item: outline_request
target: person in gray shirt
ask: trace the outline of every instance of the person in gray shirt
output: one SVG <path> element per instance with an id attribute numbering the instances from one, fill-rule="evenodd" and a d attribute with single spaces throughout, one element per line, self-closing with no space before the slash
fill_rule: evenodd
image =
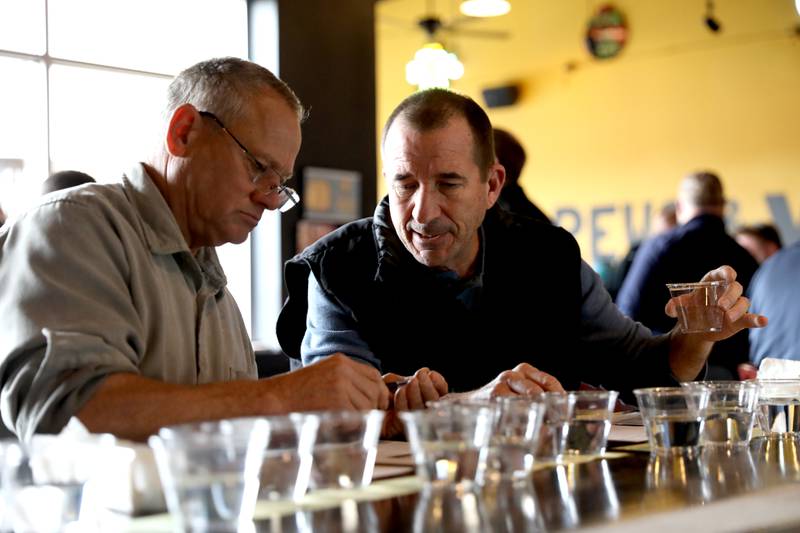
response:
<path id="1" fill-rule="evenodd" d="M 596 275 L 581 258 L 576 241 L 565 230 L 510 214 L 494 207 L 503 185 L 506 171 L 495 158 L 490 120 L 473 100 L 446 90 L 432 89 L 409 96 L 392 112 L 383 129 L 382 162 L 388 193 L 371 217 L 353 222 L 325 237 L 288 262 L 284 271 L 289 295 L 278 321 L 278 337 L 286 354 L 307 364 L 335 354 L 345 354 L 382 370 L 407 375 L 426 364 L 437 369 L 448 382 L 451 393 L 480 398 L 562 389 L 562 383 L 574 389 L 582 382 L 620 389 L 693 380 L 702 372 L 712 344 L 743 329 L 766 325 L 766 318 L 747 313 L 748 302 L 732 268 L 723 266 L 708 273 L 703 279 L 724 279 L 731 283 L 719 303 L 726 311 L 723 332 L 685 335 L 675 331 L 655 338 L 645 327 L 621 315 Z M 665 312 L 676 317 L 675 301 L 669 302 Z"/>
<path id="2" fill-rule="evenodd" d="M 258 381 L 253 350 L 237 305 L 226 288 L 226 278 L 214 250 L 219 244 L 244 242 L 266 210 L 285 209 L 297 201 L 297 195 L 284 184 L 291 174 L 300 145 L 303 108 L 291 89 L 266 69 L 238 58 L 221 58 L 198 63 L 179 74 L 169 86 L 159 142 L 151 155 L 127 171 L 117 183 L 89 185 L 43 195 L 38 203 L 0 231 L 0 315 L 4 320 L 0 337 L 0 411 L 3 423 L 25 441 L 35 433 L 58 433 L 74 415 L 90 430 L 141 440 L 166 425 L 204 420 L 333 408 L 362 409 L 387 407 L 390 394 L 377 370 L 342 356 L 293 372 Z"/>

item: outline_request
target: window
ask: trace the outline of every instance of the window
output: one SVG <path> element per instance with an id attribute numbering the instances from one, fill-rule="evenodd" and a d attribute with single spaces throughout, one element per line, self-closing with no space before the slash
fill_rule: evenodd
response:
<path id="1" fill-rule="evenodd" d="M 147 156 L 157 135 L 165 90 L 171 78 L 182 69 L 201 60 L 221 56 L 248 57 L 248 6 L 245 0 L 6 0 L 0 3 L 0 123 L 0 206 L 11 216 L 20 212 L 38 195 L 42 181 L 54 171 L 70 169 L 85 171 L 101 182 L 115 181 L 130 165 Z M 218 250 L 229 284 L 247 324 L 251 327 L 251 246 L 249 241 L 240 245 L 226 245 Z M 262 275 L 280 278 L 280 265 L 273 265 Z M 278 217 L 264 217 L 263 225 L 278 226 Z M 271 237 L 280 233 L 270 226 L 261 233 Z M 274 71 L 277 65 L 261 62 Z M 273 254 L 280 244 L 272 241 Z M 262 57 L 277 57 L 277 52 Z"/>

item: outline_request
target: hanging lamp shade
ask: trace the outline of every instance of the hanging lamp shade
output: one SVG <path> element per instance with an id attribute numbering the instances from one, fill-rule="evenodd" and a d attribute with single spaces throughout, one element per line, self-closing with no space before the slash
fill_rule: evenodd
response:
<path id="1" fill-rule="evenodd" d="M 462 14 L 473 17 L 494 17 L 507 14 L 512 9 L 509 0 L 464 0 L 460 5 L 460 10 Z"/>
<path id="2" fill-rule="evenodd" d="M 416 85 L 420 90 L 437 87 L 442 88 L 448 88 L 451 80 L 456 80 L 462 77 L 464 73 L 464 67 L 455 54 L 447 51 L 439 42 L 429 42 L 416 52 L 414 57 L 406 66 L 406 79 L 409 84 Z"/>

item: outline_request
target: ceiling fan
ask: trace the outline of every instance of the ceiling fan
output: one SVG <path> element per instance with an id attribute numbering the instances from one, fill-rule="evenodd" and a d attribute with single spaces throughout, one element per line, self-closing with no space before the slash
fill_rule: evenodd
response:
<path id="1" fill-rule="evenodd" d="M 465 27 L 482 19 L 471 16 L 454 16 L 446 20 L 437 14 L 435 0 L 426 0 L 426 14 L 411 22 L 401 19 L 386 16 L 382 16 L 380 20 L 393 25 L 410 28 L 417 27 L 424 32 L 429 42 L 439 42 L 441 33 L 446 33 L 453 36 L 464 37 L 503 39 L 509 37 L 509 32 L 471 28 Z"/>

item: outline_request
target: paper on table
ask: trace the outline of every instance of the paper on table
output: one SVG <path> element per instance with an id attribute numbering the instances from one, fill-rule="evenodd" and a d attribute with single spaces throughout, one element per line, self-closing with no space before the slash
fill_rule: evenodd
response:
<path id="1" fill-rule="evenodd" d="M 609 441 L 624 442 L 642 442 L 648 440 L 643 426 L 617 425 L 612 425 L 608 439 Z"/>
<path id="2" fill-rule="evenodd" d="M 414 467 L 414 461 L 410 451 L 410 447 L 407 442 L 389 441 L 381 441 L 378 445 L 378 450 L 376 460 L 376 465 L 403 466 L 410 467 Z"/>
<path id="3" fill-rule="evenodd" d="M 616 425 L 637 426 L 643 426 L 643 420 L 641 416 L 641 413 L 637 411 L 632 412 L 617 412 L 613 413 L 612 418 L 612 424 Z"/>

